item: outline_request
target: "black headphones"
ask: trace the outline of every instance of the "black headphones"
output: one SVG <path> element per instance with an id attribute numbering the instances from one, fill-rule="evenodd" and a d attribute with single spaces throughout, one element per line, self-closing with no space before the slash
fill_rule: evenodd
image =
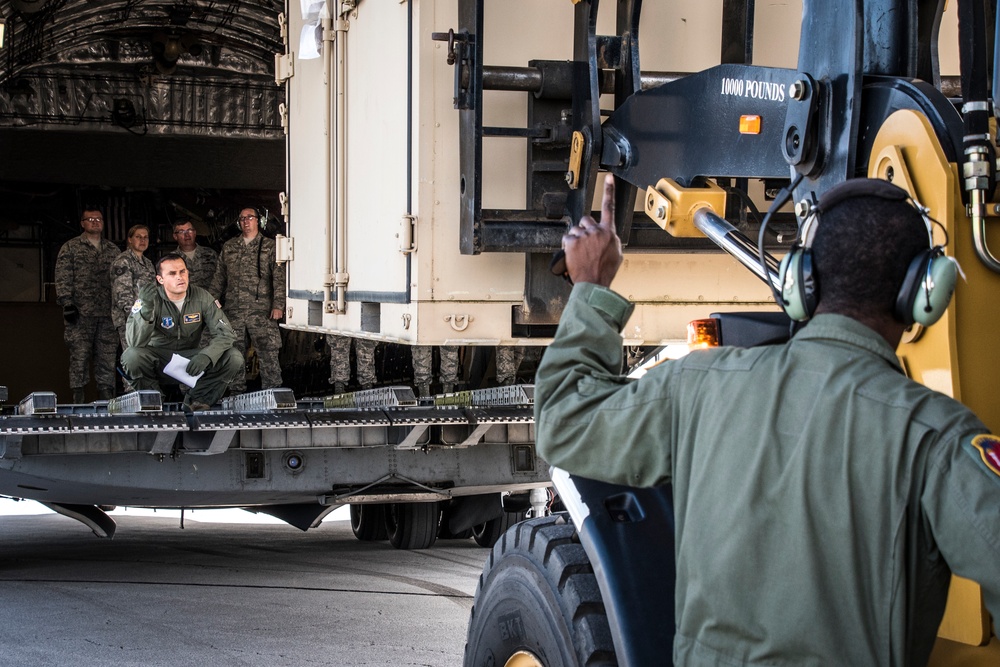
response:
<path id="1" fill-rule="evenodd" d="M 917 203 L 906 191 L 886 181 L 878 179 L 852 179 L 836 185 L 827 192 L 820 203 L 812 207 L 801 227 L 800 237 L 780 263 L 778 273 L 780 292 L 778 303 L 790 318 L 796 321 L 805 321 L 812 317 L 819 300 L 819 285 L 814 271 L 811 247 L 817 223 L 822 214 L 848 199 L 873 196 L 890 201 L 908 202 L 919 212 L 927 228 L 928 248 L 917 255 L 910 263 L 896 298 L 894 313 L 896 319 L 907 326 L 917 323 L 926 326 L 934 324 L 948 307 L 957 282 L 958 266 L 954 259 L 945 255 L 943 246 L 933 244 L 932 220 L 928 215 L 928 211 Z"/>

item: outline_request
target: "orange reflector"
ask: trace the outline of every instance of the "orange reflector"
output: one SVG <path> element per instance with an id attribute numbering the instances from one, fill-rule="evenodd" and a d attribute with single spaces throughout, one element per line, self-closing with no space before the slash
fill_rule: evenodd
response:
<path id="1" fill-rule="evenodd" d="M 761 116 L 757 115 L 741 115 L 739 125 L 739 130 L 741 134 L 751 134 L 756 135 L 760 133 L 761 127 Z"/>
<path id="2" fill-rule="evenodd" d="M 687 324 L 687 340 L 689 348 L 693 349 L 702 348 L 719 346 L 718 320 L 713 318 L 693 320 Z"/>

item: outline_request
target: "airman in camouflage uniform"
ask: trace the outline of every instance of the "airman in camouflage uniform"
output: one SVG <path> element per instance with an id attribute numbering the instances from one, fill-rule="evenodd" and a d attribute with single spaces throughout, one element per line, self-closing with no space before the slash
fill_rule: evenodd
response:
<path id="1" fill-rule="evenodd" d="M 221 301 L 237 336 L 236 346 L 240 353 L 245 355 L 248 335 L 257 353 L 263 388 L 280 387 L 282 382 L 279 354 L 282 343 L 277 321 L 282 319 L 285 306 L 286 277 L 284 268 L 276 265 L 275 241 L 259 234 L 259 222 L 255 208 L 243 208 L 238 219 L 241 235 L 232 239 L 224 244 L 219 262 L 209 291 Z M 246 391 L 245 375 L 239 373 L 230 386 L 231 394 Z"/>
<path id="2" fill-rule="evenodd" d="M 173 236 L 178 244 L 175 252 L 184 256 L 186 260 L 191 284 L 209 291 L 217 268 L 218 256 L 214 250 L 206 246 L 201 246 L 196 243 L 196 232 L 191 221 L 186 219 L 182 219 L 175 222 L 173 226 Z"/>
<path id="3" fill-rule="evenodd" d="M 412 346 L 412 361 L 414 372 L 414 382 L 421 397 L 430 396 L 430 387 L 433 380 L 433 346 Z M 439 376 L 442 387 L 442 391 L 446 393 L 454 390 L 459 381 L 459 346 L 439 346 Z"/>
<path id="4" fill-rule="evenodd" d="M 518 370 L 525 359 L 537 361 L 540 357 L 541 348 L 534 346 L 498 346 L 496 350 L 496 376 L 497 384 L 503 386 L 516 384 Z"/>
<path id="5" fill-rule="evenodd" d="M 111 263 L 110 276 L 112 287 L 112 307 L 111 316 L 120 338 L 122 349 L 126 349 L 125 334 L 126 324 L 132 307 L 138 296 L 139 290 L 143 285 L 154 281 L 155 272 L 152 262 L 143 255 L 149 244 L 149 229 L 144 225 L 133 225 L 127 232 L 127 248 Z"/>
<path id="6" fill-rule="evenodd" d="M 355 351 L 358 383 L 361 389 L 369 389 L 375 386 L 377 379 L 374 366 L 374 360 L 376 341 L 360 338 L 330 334 L 326 336 L 326 341 L 330 349 L 330 382 L 334 387 L 336 393 L 345 392 L 349 384 L 351 375 L 350 352 L 353 341 Z"/>
<path id="7" fill-rule="evenodd" d="M 525 350 L 523 346 L 498 346 L 496 349 L 496 379 L 498 384 L 502 386 L 514 384 L 518 370 L 523 359 Z"/>
<path id="8" fill-rule="evenodd" d="M 64 337 L 70 353 L 69 378 L 74 403 L 84 403 L 84 388 L 89 380 L 90 362 L 94 362 L 94 374 L 100 398 L 112 398 L 114 391 L 117 341 L 111 314 L 111 286 L 109 274 L 110 265 L 120 253 L 119 247 L 101 237 L 104 225 L 103 214 L 98 209 L 88 208 L 81 213 L 82 235 L 68 241 L 60 248 L 55 265 L 55 284 L 57 301 L 62 307 L 66 326 Z"/>

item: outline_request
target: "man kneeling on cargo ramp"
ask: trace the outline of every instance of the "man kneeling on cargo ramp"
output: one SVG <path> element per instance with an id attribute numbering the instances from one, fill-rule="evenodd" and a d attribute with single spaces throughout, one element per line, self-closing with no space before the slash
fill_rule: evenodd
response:
<path id="1" fill-rule="evenodd" d="M 128 345 L 121 358 L 124 367 L 137 389 L 160 390 L 160 383 L 175 381 L 164 374 L 164 368 L 175 353 L 189 360 L 185 369 L 188 374 L 194 376 L 204 373 L 184 396 L 184 404 L 194 410 L 206 409 L 218 401 L 235 375 L 243 369 L 243 357 L 234 347 L 236 335 L 227 317 L 219 305 L 206 290 L 190 284 L 185 260 L 180 254 L 170 253 L 157 261 L 155 283 L 148 284 L 141 289 L 127 322 L 126 341 Z M 205 348 L 198 348 L 202 333 L 207 328 L 212 338 Z"/>

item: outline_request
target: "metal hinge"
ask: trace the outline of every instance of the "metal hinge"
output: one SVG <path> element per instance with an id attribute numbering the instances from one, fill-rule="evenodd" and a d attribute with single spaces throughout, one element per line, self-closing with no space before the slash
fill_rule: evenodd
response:
<path id="1" fill-rule="evenodd" d="M 415 239 L 414 230 L 417 217 L 409 213 L 403 215 L 400 224 L 400 229 L 397 235 L 399 242 L 399 251 L 404 254 L 409 254 L 415 252 Z"/>
<path id="2" fill-rule="evenodd" d="M 287 107 L 284 103 L 280 103 L 278 109 L 280 119 L 280 123 L 285 135 L 289 134 L 288 133 L 288 111 Z"/>
<path id="3" fill-rule="evenodd" d="M 280 85 L 285 81 L 293 76 L 293 54 L 275 54 L 275 80 L 276 84 Z"/>
<path id="4" fill-rule="evenodd" d="M 276 262 L 279 266 L 287 262 L 294 261 L 294 239 L 280 234 L 275 237 Z"/>

